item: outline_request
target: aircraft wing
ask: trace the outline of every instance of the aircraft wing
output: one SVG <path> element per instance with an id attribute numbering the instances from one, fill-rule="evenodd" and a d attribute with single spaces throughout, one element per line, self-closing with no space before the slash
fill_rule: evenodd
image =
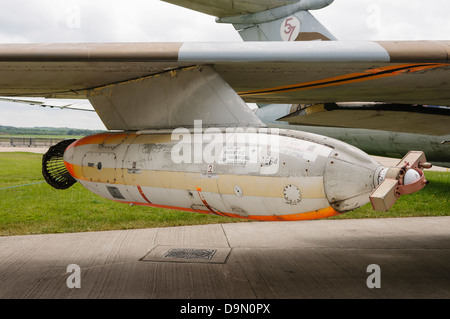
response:
<path id="1" fill-rule="evenodd" d="M 243 101 L 258 103 L 314 103 L 368 101 L 405 104 L 450 105 L 450 67 L 449 63 L 450 41 L 382 42 L 311 42 L 185 43 L 127 43 L 93 44 L 0 44 L 0 96 L 33 96 L 57 98 L 88 98 L 109 129 L 143 129 L 149 127 L 173 127 L 187 121 L 165 121 L 161 115 L 157 122 L 146 121 L 148 110 L 160 110 L 176 104 L 188 114 L 186 103 L 201 103 L 206 98 L 218 94 L 215 98 L 225 100 L 235 91 Z M 240 120 L 241 114 L 231 111 L 226 123 L 221 123 L 220 117 L 212 119 L 210 124 L 229 124 L 236 119 L 237 124 L 247 123 L 247 114 Z M 202 118 L 205 112 L 215 113 L 209 102 L 195 111 L 196 118 Z M 181 101 L 186 92 L 198 98 Z M 216 92 L 226 86 L 231 87 L 223 96 Z M 154 100 L 144 104 L 138 104 L 141 99 Z M 165 114 L 164 118 L 173 116 L 173 112 Z M 225 101 L 227 109 L 232 107 Z"/>
<path id="2" fill-rule="evenodd" d="M 64 99 L 51 99 L 32 97 L 0 97 L 0 101 L 10 102 L 17 103 L 26 104 L 36 106 L 54 108 L 74 110 L 80 111 L 95 112 L 95 111 L 89 102 L 87 101 L 74 100 L 72 101 Z"/>
<path id="3" fill-rule="evenodd" d="M 193 10 L 218 17 L 224 17 L 241 15 L 263 11 L 297 3 L 299 0 L 280 0 L 276 1 L 272 0 L 261 0 L 257 1 L 239 0 L 217 0 L 213 1 L 205 0 L 163 0 L 163 1 L 187 8 Z"/>

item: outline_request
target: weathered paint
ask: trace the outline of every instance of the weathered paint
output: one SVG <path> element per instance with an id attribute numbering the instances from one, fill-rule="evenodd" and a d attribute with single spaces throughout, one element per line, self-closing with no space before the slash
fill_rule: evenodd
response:
<path id="1" fill-rule="evenodd" d="M 213 162 L 198 161 L 176 163 L 172 158 L 174 149 L 180 142 L 167 133 L 110 133 L 91 136 L 77 141 L 67 148 L 64 158 L 68 172 L 86 188 L 103 197 L 120 202 L 147 206 L 160 207 L 233 217 L 260 220 L 299 220 L 329 217 L 367 203 L 371 192 L 377 185 L 374 177 L 381 166 L 366 154 L 339 141 L 311 134 L 282 130 L 269 137 L 267 131 L 256 133 L 232 133 L 229 138 L 237 138 L 231 149 L 227 144 L 219 145 Z M 204 151 L 218 143 L 201 140 L 200 147 L 188 144 L 194 150 Z M 241 157 L 241 149 L 257 152 L 258 156 Z M 263 147 L 269 147 L 264 154 Z M 341 179 L 346 175 L 354 177 Z M 246 137 L 240 140 L 236 137 Z"/>

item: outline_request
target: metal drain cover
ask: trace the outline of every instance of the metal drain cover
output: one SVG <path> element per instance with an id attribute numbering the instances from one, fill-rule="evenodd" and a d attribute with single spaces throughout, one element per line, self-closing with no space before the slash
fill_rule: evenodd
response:
<path id="1" fill-rule="evenodd" d="M 173 249 L 170 249 L 167 253 L 163 255 L 163 258 L 176 258 L 189 259 L 187 260 L 194 259 L 201 259 L 208 260 L 212 259 L 212 258 L 217 250 L 211 249 L 188 249 L 177 248 Z"/>
<path id="2" fill-rule="evenodd" d="M 192 247 L 156 246 L 145 256 L 141 259 L 142 261 L 165 262 L 195 263 L 216 263 L 220 264 L 225 263 L 228 256 L 231 250 L 230 248 Z"/>

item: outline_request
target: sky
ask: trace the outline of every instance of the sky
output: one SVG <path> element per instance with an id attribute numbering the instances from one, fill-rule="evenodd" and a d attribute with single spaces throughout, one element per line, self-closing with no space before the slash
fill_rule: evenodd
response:
<path id="1" fill-rule="evenodd" d="M 33 0 L 3 0 L 0 12 L 0 50 L 3 43 L 132 42 L 229 42 L 243 41 L 231 25 L 217 24 L 214 17 L 176 6 L 157 0 Z M 329 7 L 310 12 L 340 40 L 450 40 L 450 20 L 448 16 L 450 9 L 450 2 L 446 0 L 336 0 Z M 27 127 L 44 126 L 96 129 L 106 129 L 95 113 L 54 109 L 4 102 L 0 102 L 0 125 Z"/>

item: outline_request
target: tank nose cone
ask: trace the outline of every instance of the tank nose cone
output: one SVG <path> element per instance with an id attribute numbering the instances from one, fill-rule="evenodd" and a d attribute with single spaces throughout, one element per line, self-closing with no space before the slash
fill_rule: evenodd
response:
<path id="1" fill-rule="evenodd" d="M 379 173 L 384 167 L 367 154 L 356 148 L 348 146 L 336 148 L 330 155 L 327 162 L 324 178 L 325 193 L 330 204 L 334 209 L 340 212 L 346 212 L 357 208 L 369 202 L 369 197 L 378 183 L 377 178 Z"/>

